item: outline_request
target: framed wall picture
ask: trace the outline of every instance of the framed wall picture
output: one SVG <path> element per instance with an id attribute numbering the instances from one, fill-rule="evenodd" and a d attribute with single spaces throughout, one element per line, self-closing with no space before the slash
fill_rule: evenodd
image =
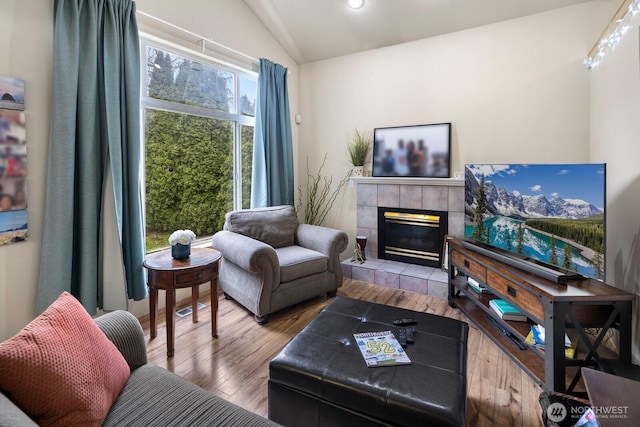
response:
<path id="1" fill-rule="evenodd" d="M 0 76 L 0 109 L 7 109 L 24 111 L 24 80 L 19 78 L 6 76 Z"/>
<path id="2" fill-rule="evenodd" d="M 27 218 L 27 161 L 26 138 L 26 122 L 24 110 L 24 80 L 16 78 L 0 76 L 0 245 L 27 240 L 28 235 Z"/>

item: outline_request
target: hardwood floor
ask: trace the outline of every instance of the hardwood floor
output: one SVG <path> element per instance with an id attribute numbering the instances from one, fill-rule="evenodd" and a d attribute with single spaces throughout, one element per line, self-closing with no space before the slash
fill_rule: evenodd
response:
<path id="1" fill-rule="evenodd" d="M 150 341 L 148 316 L 140 319 L 146 335 L 149 363 L 161 366 L 214 393 L 263 416 L 267 416 L 267 391 L 268 363 L 331 299 L 318 298 L 274 314 L 266 325 L 260 327 L 253 319 L 253 315 L 235 302 L 219 298 L 218 339 L 212 339 L 209 318 L 208 294 L 199 299 L 208 306 L 198 312 L 199 323 L 193 324 L 190 316 L 176 319 L 175 357 L 166 358 L 166 337 L 164 310 L 159 313 L 158 336 Z M 471 426 L 542 426 L 538 399 L 541 389 L 488 338 L 470 323 L 468 350 L 467 424 Z M 449 308 L 447 300 L 347 279 L 338 291 L 338 295 L 466 320 L 457 309 Z M 179 308 L 191 303 L 187 300 Z"/>

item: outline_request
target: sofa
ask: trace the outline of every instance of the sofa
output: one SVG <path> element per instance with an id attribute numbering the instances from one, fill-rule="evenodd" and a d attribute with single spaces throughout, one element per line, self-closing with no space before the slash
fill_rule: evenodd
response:
<path id="1" fill-rule="evenodd" d="M 212 246 L 222 253 L 218 282 L 226 297 L 235 300 L 251 312 L 259 324 L 265 324 L 270 314 L 308 299 L 326 294 L 332 297 L 342 284 L 342 274 L 339 256 L 347 247 L 348 238 L 345 232 L 327 227 L 299 223 L 294 206 L 280 206 L 231 211 L 226 214 L 223 230 L 216 233 L 212 239 Z"/>
<path id="2" fill-rule="evenodd" d="M 96 331 L 83 327 L 83 320 L 71 319 L 59 320 L 59 312 L 53 317 L 49 314 L 45 327 L 29 325 L 20 334 L 0 344 L 0 392 L 0 426 L 76 425 L 133 426 L 250 426 L 261 427 L 278 426 L 274 422 L 235 405 L 209 392 L 158 366 L 147 364 L 145 337 L 139 322 L 131 313 L 124 311 L 114 311 L 95 319 Z M 110 380 L 118 377 L 123 370 L 123 384 L 112 391 L 114 402 L 108 401 L 98 404 L 106 409 L 106 415 L 92 416 L 93 409 L 80 408 L 81 403 L 72 403 L 70 412 L 61 408 L 83 390 L 71 390 L 70 397 L 65 397 L 70 384 L 63 379 L 55 379 L 58 383 L 47 389 L 52 381 L 41 370 L 42 361 L 48 359 L 37 349 L 29 355 L 29 347 L 36 341 L 40 349 L 52 344 L 45 342 L 49 337 L 59 335 L 66 343 L 65 351 L 50 363 L 61 365 L 69 361 L 69 366 L 60 368 L 74 374 L 83 371 L 82 355 L 69 352 L 68 343 L 74 339 L 73 334 L 78 334 L 78 342 L 88 337 L 89 351 L 96 351 L 90 358 L 97 359 L 109 352 L 109 346 L 99 340 L 105 336 L 124 360 L 122 370 L 117 362 L 108 361 L 106 365 L 106 377 L 91 381 L 81 378 L 78 389 L 91 390 L 85 393 L 95 407 L 95 396 L 103 392 L 105 387 L 98 387 L 97 391 L 92 390 L 103 379 Z M 68 311 L 69 304 L 76 304 L 70 294 L 64 292 L 63 310 Z M 62 399 L 53 409 L 62 413 L 53 413 L 51 408 L 45 409 L 49 402 Z M 31 358 L 38 359 L 32 368 L 27 367 L 25 360 Z M 73 330 L 72 335 L 60 335 L 59 330 Z M 21 385 L 21 377 L 34 377 Z M 38 385 L 34 384 L 43 378 L 46 384 Z M 91 366 L 90 376 L 98 369 Z M 73 411 L 78 411 L 79 415 L 69 415 Z M 12 399 L 20 400 L 21 404 L 15 403 Z M 86 317 L 92 321 L 85 310 Z M 35 336 L 33 330 L 39 330 Z M 46 393 L 43 397 L 37 393 Z M 28 402 L 30 396 L 34 402 Z M 21 374 L 26 369 L 30 370 Z"/>

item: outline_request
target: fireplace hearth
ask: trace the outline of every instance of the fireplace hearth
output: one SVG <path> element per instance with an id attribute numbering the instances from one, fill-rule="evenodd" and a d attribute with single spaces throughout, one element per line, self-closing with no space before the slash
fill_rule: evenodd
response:
<path id="1" fill-rule="evenodd" d="M 464 181 L 460 179 L 380 178 L 366 177 L 350 178 L 357 186 L 357 226 L 356 235 L 367 236 L 366 253 L 366 263 L 351 262 L 352 252 L 342 263 L 343 277 L 447 299 L 448 291 L 448 274 L 441 270 L 441 264 L 434 267 L 419 265 L 412 259 L 405 262 L 379 258 L 378 207 L 399 208 L 403 210 L 416 209 L 447 212 L 448 229 L 446 235 L 459 237 L 464 235 Z M 352 245 L 356 244 L 351 237 Z M 444 242 L 444 236 L 440 241 Z"/>
<path id="2" fill-rule="evenodd" d="M 440 267 L 444 239 L 447 234 L 448 226 L 448 213 L 444 211 L 423 210 L 385 207 L 378 207 L 378 258 L 434 267 Z"/>

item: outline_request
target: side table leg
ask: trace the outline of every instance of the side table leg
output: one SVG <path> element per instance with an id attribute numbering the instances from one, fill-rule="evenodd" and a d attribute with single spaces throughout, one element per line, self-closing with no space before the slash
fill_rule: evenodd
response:
<path id="1" fill-rule="evenodd" d="M 198 309 L 199 289 L 199 285 L 196 285 L 192 287 L 192 322 L 197 324 L 198 320 Z"/>
<path id="2" fill-rule="evenodd" d="M 211 299 L 211 319 L 212 337 L 217 338 L 217 322 L 218 300 L 218 285 L 217 276 L 211 280 L 210 285 L 211 289 L 210 293 Z"/>
<path id="3" fill-rule="evenodd" d="M 154 287 L 149 286 L 150 292 L 149 296 L 150 306 L 150 332 L 151 340 L 157 336 L 157 323 L 158 301 L 157 297 L 158 295 L 158 290 Z"/>
<path id="4" fill-rule="evenodd" d="M 174 354 L 175 321 L 175 290 L 166 290 L 166 315 L 167 337 L 167 356 L 171 358 Z"/>

